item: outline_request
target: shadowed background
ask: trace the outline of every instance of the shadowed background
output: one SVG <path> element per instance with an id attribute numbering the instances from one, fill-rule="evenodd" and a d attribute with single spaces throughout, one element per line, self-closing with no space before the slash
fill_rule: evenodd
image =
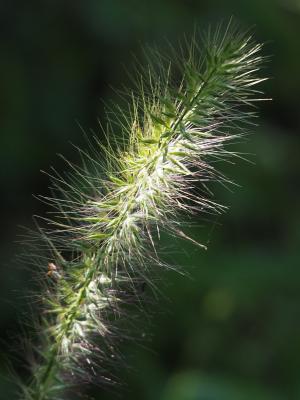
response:
<path id="1" fill-rule="evenodd" d="M 172 42 L 190 30 L 195 23 L 201 30 L 233 15 L 243 28 L 253 27 L 256 40 L 266 42 L 264 53 L 272 56 L 263 73 L 273 78 L 263 85 L 266 94 L 275 100 L 260 105 L 260 127 L 236 149 L 249 155 L 254 165 L 241 161 L 234 165 L 219 166 L 241 187 L 216 188 L 216 199 L 230 208 L 224 216 L 207 222 L 199 220 L 200 227 L 189 232 L 194 238 L 208 245 L 207 253 L 186 243 L 164 243 L 183 248 L 169 257 L 189 272 L 190 278 L 172 273 L 167 274 L 162 289 L 164 296 L 154 308 L 154 317 L 150 326 L 151 335 L 145 344 L 147 349 L 132 343 L 124 347 L 124 356 L 133 369 L 127 372 L 120 370 L 120 376 L 125 385 L 109 393 L 98 387 L 93 392 L 94 399 L 111 400 L 115 398 L 153 400 L 296 400 L 300 398 L 300 228 L 299 108 L 300 70 L 300 1 L 271 0 L 209 0 L 155 0 L 149 1 L 115 0 L 56 1 L 45 0 L 28 2 L 2 1 L 0 5 L 0 108 L 1 240 L 0 321 L 1 325 L 0 360 L 0 399 L 7 400 L 16 398 L 13 394 L 14 384 L 8 381 L 7 356 L 23 376 L 24 368 L 11 352 L 22 332 L 19 321 L 29 308 L 24 299 L 31 287 L 30 274 L 17 267 L 11 260 L 17 248 L 14 242 L 19 231 L 18 225 L 32 226 L 31 214 L 45 214 L 48 208 L 35 199 L 31 194 L 48 194 L 48 177 L 38 172 L 54 165 L 60 172 L 66 167 L 54 154 L 61 153 L 75 162 L 79 158 L 69 142 L 85 147 L 79 123 L 89 135 L 90 128 L 101 135 L 97 121 L 104 118 L 103 101 L 114 100 L 115 94 L 111 88 L 128 83 L 126 70 L 133 71 L 131 52 L 141 58 L 140 44 L 156 42 L 159 46 L 165 36 Z"/>

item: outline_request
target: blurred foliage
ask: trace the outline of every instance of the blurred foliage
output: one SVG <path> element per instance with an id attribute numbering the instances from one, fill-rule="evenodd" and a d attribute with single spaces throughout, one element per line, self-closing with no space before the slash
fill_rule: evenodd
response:
<path id="1" fill-rule="evenodd" d="M 109 86 L 118 87 L 128 83 L 127 71 L 132 71 L 132 52 L 142 60 L 140 43 L 161 43 L 166 36 L 173 43 L 196 24 L 201 29 L 234 15 L 243 27 L 252 27 L 257 40 L 266 42 L 265 53 L 272 56 L 264 71 L 271 78 L 263 88 L 274 101 L 260 104 L 260 127 L 238 147 L 254 165 L 241 161 L 234 165 L 219 166 L 242 187 L 215 187 L 216 198 L 229 207 L 227 214 L 221 217 L 197 221 L 198 227 L 191 228 L 191 236 L 209 245 L 207 253 L 186 243 L 171 242 L 166 238 L 161 246 L 171 247 L 170 261 L 180 265 L 190 276 L 184 277 L 172 272 L 165 275 L 161 287 L 163 295 L 154 308 L 152 321 L 146 332 L 141 328 L 141 335 L 146 334 L 145 348 L 133 342 L 124 348 L 125 358 L 132 367 L 127 373 L 120 367 L 120 373 L 124 386 L 107 392 L 100 388 L 93 391 L 95 399 L 107 400 L 117 398 L 153 400 L 261 400 L 273 399 L 295 400 L 300 398 L 300 270 L 299 266 L 300 218 L 299 96 L 300 88 L 300 5 L 299 0 L 209 0 L 138 0 L 35 1 L 19 2 L 13 0 L 0 3 L 1 49 L 0 75 L 1 129 L 0 144 L 1 180 L 1 261 L 0 300 L 1 323 L 0 400 L 13 399 L 14 384 L 9 382 L 6 358 L 11 358 L 15 368 L 24 375 L 24 369 L 11 353 L 22 334 L 20 319 L 30 310 L 24 298 L 31 288 L 31 273 L 20 269 L 11 260 L 18 247 L 13 244 L 19 231 L 18 224 L 31 225 L 30 215 L 45 213 L 48 209 L 31 195 L 48 193 L 48 178 L 38 172 L 53 166 L 62 171 L 65 165 L 54 155 L 59 152 L 76 162 L 78 157 L 69 142 L 84 146 L 84 140 L 79 123 L 89 135 L 90 130 L 99 131 L 97 121 L 104 118 L 103 101 L 115 100 L 115 93 Z"/>

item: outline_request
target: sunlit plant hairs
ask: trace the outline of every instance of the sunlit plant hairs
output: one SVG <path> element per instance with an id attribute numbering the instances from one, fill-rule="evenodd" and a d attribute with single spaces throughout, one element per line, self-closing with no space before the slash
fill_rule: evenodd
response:
<path id="1" fill-rule="evenodd" d="M 67 174 L 51 173 L 53 195 L 42 199 L 52 206 L 52 214 L 38 220 L 36 232 L 27 243 L 33 251 L 27 251 L 31 265 L 38 267 L 42 291 L 31 354 L 31 377 L 28 383 L 21 384 L 20 400 L 56 400 L 76 397 L 74 391 L 70 396 L 70 390 L 75 384 L 77 393 L 83 387 L 82 382 L 114 382 L 113 366 L 122 358 L 118 349 L 119 343 L 131 337 L 137 314 L 144 312 L 144 285 L 154 289 L 153 277 L 166 268 L 173 268 L 161 260 L 156 249 L 162 232 L 189 239 L 181 228 L 182 215 L 222 212 L 223 207 L 214 201 L 206 185 L 211 181 L 228 182 L 216 168 L 216 163 L 236 155 L 226 146 L 244 134 L 249 118 L 255 115 L 254 103 L 262 99 L 256 85 L 265 79 L 257 76 L 263 59 L 259 54 L 262 45 L 253 42 L 250 35 L 242 33 L 231 24 L 207 32 L 201 40 L 197 33 L 182 42 L 177 52 L 171 48 L 161 54 L 156 50 L 147 49 L 147 67 L 143 70 L 138 66 L 135 73 L 135 90 L 128 90 L 127 100 L 128 108 L 113 107 L 109 111 L 103 134 L 106 138 L 105 144 L 95 137 L 90 138 L 86 150 L 79 149 L 81 165 L 73 165 L 67 161 Z"/>

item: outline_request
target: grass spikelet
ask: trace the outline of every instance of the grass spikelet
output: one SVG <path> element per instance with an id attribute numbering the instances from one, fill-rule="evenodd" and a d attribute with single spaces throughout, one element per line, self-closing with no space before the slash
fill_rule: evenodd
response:
<path id="1" fill-rule="evenodd" d="M 39 342 L 35 349 L 36 359 L 32 367 L 32 379 L 22 390 L 22 400 L 50 400 L 67 398 L 71 386 L 79 380 L 89 382 L 95 379 L 110 383 L 114 380 L 109 371 L 119 357 L 118 342 L 129 337 L 136 313 L 144 301 L 142 288 L 144 284 L 153 285 L 151 268 L 166 267 L 156 255 L 156 246 L 161 229 L 177 236 L 188 238 L 180 228 L 179 217 L 180 213 L 220 213 L 224 208 L 213 201 L 206 190 L 206 182 L 214 180 L 225 181 L 224 177 L 215 169 L 216 162 L 234 156 L 225 146 L 241 136 L 249 118 L 253 116 L 254 103 L 262 96 L 255 86 L 263 80 L 256 76 L 263 58 L 259 55 L 261 46 L 229 24 L 225 29 L 221 27 L 207 33 L 205 39 L 199 42 L 196 35 L 188 44 L 182 44 L 179 54 L 170 48 L 169 57 L 154 50 L 148 51 L 148 66 L 143 72 L 137 67 L 136 90 L 128 95 L 129 110 L 111 110 L 104 133 L 108 140 L 105 146 L 95 138 L 91 140 L 89 151 L 79 150 L 82 160 L 81 165 L 75 166 L 67 162 L 68 176 L 62 176 L 54 171 L 50 173 L 54 197 L 41 198 L 54 208 L 50 218 L 39 218 L 36 236 L 31 236 L 30 244 L 35 255 L 34 264 L 40 267 L 45 287 L 38 324 Z M 114 134 L 116 127 L 122 134 L 122 140 Z"/>

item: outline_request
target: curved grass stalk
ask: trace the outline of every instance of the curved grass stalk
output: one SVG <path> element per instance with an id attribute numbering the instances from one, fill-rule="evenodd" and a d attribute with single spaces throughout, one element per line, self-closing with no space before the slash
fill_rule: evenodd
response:
<path id="1" fill-rule="evenodd" d="M 116 111 L 110 116 L 111 128 L 106 134 L 109 139 L 106 147 L 96 141 L 93 145 L 93 156 L 80 150 L 83 161 L 80 167 L 68 164 L 73 173 L 66 179 L 56 174 L 52 178 L 56 195 L 52 198 L 43 198 L 56 209 L 54 217 L 46 220 L 46 228 L 39 228 L 42 246 L 47 251 L 38 261 L 43 269 L 48 264 L 48 282 L 42 306 L 44 310 L 41 332 L 45 339 L 37 348 L 37 362 L 33 369 L 32 382 L 22 388 L 24 400 L 49 400 L 66 398 L 69 386 L 80 377 L 88 381 L 99 375 L 106 381 L 111 381 L 106 372 L 118 357 L 117 342 L 129 336 L 127 332 L 134 323 L 134 307 L 140 307 L 143 302 L 141 287 L 145 282 L 152 286 L 151 271 L 154 264 L 163 266 L 156 253 L 156 245 L 161 228 L 178 236 L 187 237 L 180 229 L 179 213 L 220 212 L 224 209 L 211 200 L 205 190 L 206 181 L 226 179 L 214 168 L 214 163 L 233 155 L 225 146 L 242 134 L 242 130 L 250 115 L 249 108 L 256 101 L 259 92 L 253 87 L 263 80 L 256 77 L 262 58 L 258 55 L 261 45 L 253 44 L 251 38 L 228 26 L 226 30 L 218 29 L 214 35 L 208 34 L 205 42 L 200 47 L 194 38 L 179 57 L 174 52 L 169 60 L 153 51 L 149 57 L 149 67 L 144 74 L 139 73 L 138 95 L 132 95 L 130 113 Z M 114 132 L 117 126 L 125 139 L 120 142 Z M 126 324 L 119 323 L 126 314 Z M 106 157 L 105 162 L 101 161 L 104 153 Z"/>

